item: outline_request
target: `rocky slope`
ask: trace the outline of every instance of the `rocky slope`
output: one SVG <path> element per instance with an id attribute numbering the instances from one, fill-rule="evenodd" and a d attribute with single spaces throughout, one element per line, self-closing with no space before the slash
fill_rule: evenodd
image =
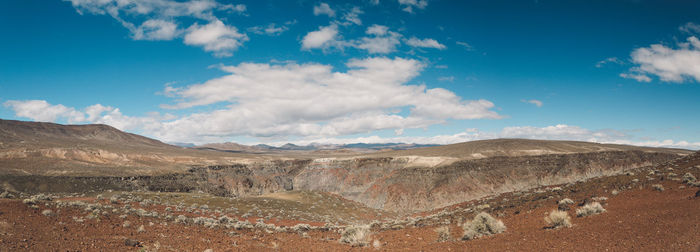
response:
<path id="1" fill-rule="evenodd" d="M 374 208 L 395 211 L 415 211 L 432 209 L 489 195 L 541 186 L 583 180 L 594 177 L 619 173 L 628 169 L 666 162 L 692 152 L 683 150 L 599 144 L 582 142 L 503 139 L 470 142 L 451 145 L 349 156 L 319 155 L 256 155 L 187 149 L 164 144 L 155 140 L 119 131 L 109 126 L 99 125 L 69 126 L 54 124 L 0 120 L 0 175 L 0 181 L 5 188 L 24 191 L 59 190 L 97 190 L 104 189 L 175 191 L 202 191 L 222 196 L 239 197 L 294 190 L 310 190 L 334 193 Z"/>

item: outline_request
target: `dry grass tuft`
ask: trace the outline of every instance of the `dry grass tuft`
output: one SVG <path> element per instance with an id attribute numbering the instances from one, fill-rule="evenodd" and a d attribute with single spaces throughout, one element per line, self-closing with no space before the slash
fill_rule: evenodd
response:
<path id="1" fill-rule="evenodd" d="M 369 244 L 370 236 L 371 236 L 370 231 L 369 225 L 362 225 L 358 226 L 352 225 L 345 228 L 341 235 L 340 242 L 352 245 L 353 247 L 358 246 L 365 246 Z"/>
<path id="2" fill-rule="evenodd" d="M 449 226 L 440 226 L 442 227 L 435 228 L 435 231 L 438 235 L 437 242 L 443 242 L 451 240 L 451 236 Z"/>
<path id="3" fill-rule="evenodd" d="M 568 214 L 568 212 L 557 210 L 552 210 L 546 218 L 545 216 L 545 220 L 549 227 L 556 229 L 557 228 L 563 227 L 567 227 L 567 228 L 572 226 L 571 222 L 571 218 Z"/>
<path id="4" fill-rule="evenodd" d="M 502 221 L 496 219 L 487 213 L 482 212 L 476 215 L 472 221 L 466 222 L 463 226 L 464 234 L 461 240 L 471 240 L 482 236 L 496 234 L 504 232 L 506 228 Z"/>
<path id="5" fill-rule="evenodd" d="M 587 204 L 580 208 L 576 210 L 577 217 L 583 217 L 592 215 L 599 214 L 606 211 L 599 202 L 593 202 Z"/>
<path id="6" fill-rule="evenodd" d="M 658 184 L 653 184 L 652 187 L 655 190 L 662 192 L 665 190 L 663 186 L 664 185 Z"/>

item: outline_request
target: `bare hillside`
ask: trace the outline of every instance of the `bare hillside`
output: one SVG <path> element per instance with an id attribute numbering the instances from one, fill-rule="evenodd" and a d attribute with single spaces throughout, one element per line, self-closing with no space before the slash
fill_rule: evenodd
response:
<path id="1" fill-rule="evenodd" d="M 406 150 L 388 151 L 371 154 L 368 156 L 391 156 L 389 157 L 400 156 L 449 157 L 464 159 L 474 159 L 499 156 L 507 156 L 511 157 L 520 156 L 529 156 L 551 154 L 565 154 L 594 152 L 615 151 L 629 151 L 633 150 L 649 152 L 671 153 L 678 154 L 689 154 L 693 151 L 679 149 L 657 148 L 626 145 L 604 144 L 576 141 L 541 140 L 523 139 L 494 139 L 492 140 L 483 140 L 431 147 Z"/>

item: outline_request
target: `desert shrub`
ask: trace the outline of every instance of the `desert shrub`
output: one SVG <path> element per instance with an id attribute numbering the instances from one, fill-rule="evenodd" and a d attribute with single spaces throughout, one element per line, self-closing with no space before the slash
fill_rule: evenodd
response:
<path id="1" fill-rule="evenodd" d="M 301 223 L 292 227 L 292 230 L 296 232 L 305 232 L 310 230 L 311 228 L 312 227 L 308 224 L 305 224 Z"/>
<path id="2" fill-rule="evenodd" d="M 442 226 L 437 228 L 436 227 L 435 231 L 438 235 L 437 242 L 443 242 L 451 240 L 451 238 L 449 226 Z"/>
<path id="3" fill-rule="evenodd" d="M 369 243 L 370 237 L 370 230 L 369 225 L 352 225 L 346 227 L 342 233 L 339 242 L 349 244 L 353 246 L 365 246 Z"/>
<path id="4" fill-rule="evenodd" d="M 50 216 L 55 216 L 55 214 L 52 210 L 48 209 L 42 211 L 42 215 L 52 217 Z"/>
<path id="5" fill-rule="evenodd" d="M 560 205 L 567 205 L 574 204 L 574 201 L 568 198 L 565 198 L 561 200 L 557 203 Z"/>
<path id="6" fill-rule="evenodd" d="M 592 215 L 599 214 L 606 211 L 599 202 L 593 202 L 585 205 L 576 210 L 577 217 L 583 217 Z"/>
<path id="7" fill-rule="evenodd" d="M 374 240 L 372 246 L 376 249 L 380 249 L 381 247 L 381 242 L 378 240 Z"/>
<path id="8" fill-rule="evenodd" d="M 696 177 L 693 174 L 689 173 L 685 173 L 683 177 L 682 178 L 684 183 L 688 183 L 689 184 L 697 181 Z"/>
<path id="9" fill-rule="evenodd" d="M 140 225 L 137 230 L 138 233 L 142 233 L 146 231 L 144 225 Z"/>
<path id="10" fill-rule="evenodd" d="M 549 214 L 545 219 L 546 222 L 551 228 L 570 227 L 572 226 L 571 221 L 571 219 L 567 212 L 558 210 L 553 210 L 553 211 L 549 213 Z"/>
<path id="11" fill-rule="evenodd" d="M 22 202 L 25 204 L 29 205 L 33 205 L 37 204 L 37 200 L 36 200 L 33 198 L 26 198 L 28 199 L 24 199 Z"/>
<path id="12" fill-rule="evenodd" d="M 175 220 L 176 223 L 181 223 L 186 224 L 188 222 L 188 218 L 186 216 L 182 215 L 178 215 Z"/>
<path id="13" fill-rule="evenodd" d="M 4 193 L 0 193 L 0 198 L 14 198 L 12 197 L 14 196 L 7 191 L 2 192 Z"/>
<path id="14" fill-rule="evenodd" d="M 656 184 L 652 185 L 652 187 L 653 189 L 661 192 L 665 190 L 663 186 L 664 185 L 659 184 Z"/>
<path id="15" fill-rule="evenodd" d="M 564 198 L 558 202 L 558 209 L 562 211 L 566 211 L 570 209 L 569 205 L 574 204 L 574 201 L 568 198 Z"/>
<path id="16" fill-rule="evenodd" d="M 503 222 L 494 218 L 487 213 L 482 212 L 476 215 L 472 221 L 466 222 L 463 226 L 464 234 L 461 240 L 469 240 L 477 238 L 485 235 L 489 235 L 501 233 L 505 231 L 506 227 Z"/>

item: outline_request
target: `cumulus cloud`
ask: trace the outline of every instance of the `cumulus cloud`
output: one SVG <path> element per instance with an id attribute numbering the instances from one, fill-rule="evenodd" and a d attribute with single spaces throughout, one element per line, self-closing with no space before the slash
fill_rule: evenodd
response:
<path id="1" fill-rule="evenodd" d="M 700 41 L 696 36 L 691 36 L 683 43 L 679 43 L 676 48 L 670 47 L 660 44 L 654 44 L 648 47 L 638 48 L 631 53 L 631 62 L 636 65 L 629 69 L 627 73 L 620 74 L 621 77 L 634 79 L 641 82 L 648 82 L 652 80 L 650 76 L 657 76 L 661 81 L 670 82 L 700 81 L 700 50 Z"/>
<path id="2" fill-rule="evenodd" d="M 249 31 L 256 34 L 263 34 L 271 36 L 278 36 L 288 30 L 290 28 L 285 25 L 278 26 L 278 25 L 274 23 L 270 23 L 269 25 L 265 27 L 259 26 L 255 26 L 248 29 L 248 31 Z"/>
<path id="3" fill-rule="evenodd" d="M 345 72 L 333 71 L 332 66 L 317 64 L 267 64 L 243 63 L 236 66 L 226 66 L 222 67 L 229 75 L 179 89 L 176 94 L 181 102 L 166 107 L 173 108 L 185 108 L 220 103 L 228 104 L 226 108 L 210 112 L 189 115 L 164 124 L 164 129 L 154 135 L 170 141 L 192 141 L 204 136 L 229 137 L 239 135 L 258 137 L 302 136 L 335 136 L 362 133 L 386 129 L 422 128 L 451 119 L 461 119 L 502 118 L 499 114 L 491 110 L 495 105 L 487 100 L 465 101 L 450 91 L 439 88 L 429 89 L 422 85 L 410 85 L 406 83 L 423 71 L 424 64 L 415 60 L 399 58 L 380 58 L 353 59 L 346 64 L 349 70 Z"/>
<path id="4" fill-rule="evenodd" d="M 171 40 L 177 36 L 180 32 L 177 28 L 176 24 L 172 22 L 158 19 L 151 19 L 146 21 L 134 30 L 132 35 L 133 39 L 138 40 Z"/>
<path id="5" fill-rule="evenodd" d="M 679 30 L 686 33 L 695 34 L 700 34 L 700 25 L 690 22 L 687 23 L 679 27 Z"/>
<path id="6" fill-rule="evenodd" d="M 29 118 L 36 121 L 49 122 L 53 122 L 59 120 L 65 120 L 72 123 L 85 121 L 84 115 L 72 108 L 67 107 L 63 105 L 52 105 L 43 100 L 31 100 L 23 101 L 11 100 L 5 102 L 4 106 L 8 107 L 14 111 L 17 116 Z"/>
<path id="7" fill-rule="evenodd" d="M 326 3 L 320 3 L 320 4 L 313 7 L 313 11 L 314 15 L 318 16 L 321 15 L 326 15 L 330 17 L 334 17 L 335 15 L 335 11 Z"/>
<path id="8" fill-rule="evenodd" d="M 362 25 L 362 22 L 358 15 L 365 13 L 358 7 L 354 7 L 344 15 L 343 18 L 346 22 L 345 21 L 344 25 L 356 24 L 354 25 Z"/>
<path id="9" fill-rule="evenodd" d="M 67 122 L 72 124 L 79 123 L 93 123 L 106 124 L 122 130 L 141 130 L 148 132 L 159 129 L 162 121 L 165 120 L 173 119 L 172 115 L 166 115 L 162 116 L 157 113 L 152 113 L 148 116 L 144 117 L 131 117 L 122 114 L 118 108 L 114 108 L 110 106 L 104 106 L 100 104 L 91 105 L 82 110 L 77 109 L 59 104 L 53 105 L 44 100 L 11 100 L 4 103 L 5 106 L 13 110 L 17 116 L 31 119 L 35 121 L 50 122 Z"/>
<path id="10" fill-rule="evenodd" d="M 274 105 L 261 108 L 264 114 L 257 114 L 259 109 L 247 104 L 242 107 L 233 107 L 208 113 L 197 113 L 178 118 L 169 114 L 150 113 L 142 117 L 134 117 L 123 115 L 118 108 L 97 104 L 89 106 L 81 110 L 59 104 L 54 105 L 42 100 L 10 100 L 2 104 L 14 111 L 16 116 L 45 122 L 92 123 L 106 124 L 122 130 L 138 131 L 165 141 L 181 141 L 197 143 L 204 143 L 228 141 L 228 136 L 237 135 L 268 136 L 273 140 L 264 143 L 278 146 L 290 142 L 301 145 L 307 145 L 312 143 L 331 144 L 366 143 L 389 143 L 448 144 L 478 140 L 502 138 L 515 138 L 557 140 L 569 140 L 671 148 L 700 149 L 700 142 L 678 141 L 669 139 L 657 140 L 635 137 L 620 131 L 608 129 L 594 130 L 563 124 L 542 127 L 526 126 L 505 127 L 499 131 L 483 131 L 471 128 L 458 133 L 424 137 L 420 136 L 404 136 L 406 128 L 427 123 L 438 123 L 439 119 L 421 118 L 410 115 L 405 117 L 389 113 L 381 109 L 359 112 L 351 110 L 343 112 L 347 115 L 334 115 L 327 118 L 320 114 L 326 104 L 305 108 L 295 107 L 278 113 L 295 113 L 299 118 L 284 118 L 277 120 L 272 110 L 276 106 L 283 106 L 278 102 Z M 394 137 L 365 136 L 361 137 L 343 137 L 343 135 L 368 132 L 379 129 L 394 129 Z M 280 133 L 291 134 L 302 137 L 296 141 L 286 139 L 275 142 L 273 136 Z M 260 99 L 271 101 L 278 99 L 295 99 L 281 95 L 270 95 Z M 394 105 L 373 104 L 369 107 L 390 107 Z M 306 74 L 318 73 L 325 70 L 309 70 Z M 414 93 L 401 96 L 420 96 L 425 94 Z M 295 109 L 306 109 L 310 111 L 295 111 Z M 397 104 L 409 104 L 409 102 L 398 102 Z M 338 108 L 341 104 L 330 104 Z M 328 119 L 326 125 L 322 123 L 324 119 Z M 302 73 L 296 80 L 302 80 Z M 309 103 L 318 102 L 317 98 Z M 244 127 L 262 127 L 261 129 Z M 242 93 L 250 93 L 250 89 Z M 334 96 L 326 99 L 338 98 Z"/>
<path id="11" fill-rule="evenodd" d="M 292 141 L 267 142 L 268 144 L 278 146 L 291 142 L 298 145 L 306 145 L 314 143 L 319 144 L 339 144 L 362 143 L 404 143 L 427 144 L 450 144 L 470 141 L 491 139 L 506 138 L 538 139 L 545 140 L 563 140 L 632 145 L 641 146 L 674 148 L 695 149 L 700 149 L 700 142 L 676 141 L 668 139 L 664 140 L 635 140 L 635 137 L 616 130 L 591 130 L 576 126 L 561 124 L 541 127 L 527 126 L 520 126 L 506 127 L 498 131 L 482 131 L 478 129 L 469 129 L 453 134 L 449 134 L 430 136 L 402 136 L 406 133 L 402 130 L 397 130 L 394 137 L 381 137 L 376 135 L 350 138 L 329 137 L 323 138 L 310 138 Z"/>
<path id="12" fill-rule="evenodd" d="M 411 13 L 415 12 L 414 11 L 414 7 L 420 9 L 424 9 L 428 4 L 427 0 L 398 0 L 399 4 L 404 8 L 401 10 Z"/>
<path id="13" fill-rule="evenodd" d="M 356 48 L 365 50 L 370 53 L 377 54 L 384 54 L 393 52 L 400 43 L 400 39 L 401 35 L 393 31 L 389 31 L 388 27 L 380 25 L 375 24 L 367 28 L 366 33 L 371 36 L 361 38 L 353 43 Z"/>
<path id="14" fill-rule="evenodd" d="M 610 57 L 596 63 L 595 67 L 598 68 L 602 68 L 604 65 L 609 64 L 611 63 L 620 65 L 624 63 L 616 57 Z"/>
<path id="15" fill-rule="evenodd" d="M 412 37 L 406 41 L 406 44 L 413 47 L 429 48 L 433 48 L 441 50 L 446 49 L 446 46 L 433 39 L 428 38 L 424 39 L 419 39 L 415 37 Z"/>
<path id="16" fill-rule="evenodd" d="M 185 38 L 191 33 L 196 23 L 186 30 L 180 27 L 181 22 L 188 22 L 192 20 L 203 20 L 210 23 L 206 27 L 219 26 L 224 24 L 217 18 L 216 13 L 233 12 L 243 14 L 246 10 L 246 6 L 241 4 L 222 4 L 214 0 L 193 0 L 185 1 L 163 0 L 68 0 L 79 14 L 89 13 L 97 15 L 108 15 L 116 20 L 131 32 L 131 37 L 136 40 L 171 40 L 186 32 Z M 219 56 L 230 56 L 235 49 L 248 38 L 244 35 L 238 34 L 236 28 L 231 26 L 225 26 L 227 32 L 216 39 L 201 43 L 188 43 L 186 38 L 185 44 L 202 46 L 207 50 Z M 139 21 L 146 19 L 139 24 Z M 229 31 L 236 31 L 235 34 Z"/>
<path id="17" fill-rule="evenodd" d="M 225 25 L 218 19 L 202 26 L 196 23 L 191 26 L 187 29 L 187 33 L 184 38 L 185 44 L 191 45 L 202 46 L 205 51 L 212 52 L 217 56 L 231 56 L 233 50 L 237 49 L 243 42 L 248 40 L 248 37 L 244 34 L 239 33 L 235 27 Z"/>
<path id="18" fill-rule="evenodd" d="M 543 102 L 535 99 L 527 100 L 524 99 L 520 101 L 522 102 L 532 104 L 538 107 L 542 107 L 543 106 Z"/>
<path id="19" fill-rule="evenodd" d="M 313 31 L 306 34 L 302 40 L 302 49 L 310 49 L 321 48 L 326 49 L 335 46 L 340 46 L 340 41 L 336 39 L 338 38 L 338 25 L 333 24 L 323 27 L 319 27 L 319 30 Z"/>

